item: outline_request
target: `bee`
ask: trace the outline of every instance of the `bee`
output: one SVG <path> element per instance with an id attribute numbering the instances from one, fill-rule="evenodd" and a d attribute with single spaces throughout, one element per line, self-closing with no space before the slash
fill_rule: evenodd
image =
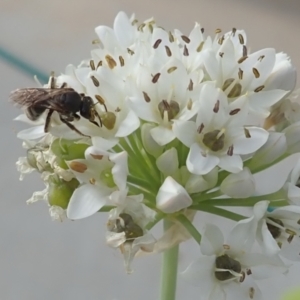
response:
<path id="1" fill-rule="evenodd" d="M 79 135 L 88 137 L 90 136 L 84 134 L 71 123 L 75 120 L 79 120 L 80 116 L 87 119 L 92 123 L 99 127 L 100 125 L 102 128 L 102 121 L 94 106 L 92 98 L 76 92 L 74 89 L 66 87 L 66 82 L 60 88 L 56 88 L 53 75 L 50 79 L 50 88 L 31 88 L 17 89 L 11 93 L 10 98 L 13 102 L 23 107 L 28 118 L 33 121 L 38 120 L 41 115 L 48 109 L 44 127 L 44 132 L 48 132 L 53 112 L 57 112 L 62 123 L 66 124 L 70 129 L 78 133 Z M 95 120 L 96 116 L 99 119 L 99 125 Z"/>

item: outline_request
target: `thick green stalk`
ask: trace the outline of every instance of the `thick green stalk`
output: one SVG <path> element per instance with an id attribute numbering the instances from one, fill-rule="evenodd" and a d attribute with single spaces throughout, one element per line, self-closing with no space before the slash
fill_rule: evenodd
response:
<path id="1" fill-rule="evenodd" d="M 178 261 L 179 244 L 167 250 L 163 253 L 163 259 L 161 273 L 161 283 L 160 296 L 160 300 L 175 300 L 176 298 L 177 271 Z M 164 221 L 164 231 L 166 232 L 168 229 L 172 224 L 172 222 L 165 220 Z"/>

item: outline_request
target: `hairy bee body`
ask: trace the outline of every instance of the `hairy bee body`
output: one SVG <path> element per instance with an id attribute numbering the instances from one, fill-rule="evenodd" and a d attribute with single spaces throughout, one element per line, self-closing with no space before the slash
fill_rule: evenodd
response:
<path id="1" fill-rule="evenodd" d="M 93 99 L 82 94 L 77 93 L 74 89 L 62 87 L 63 88 L 29 88 L 19 89 L 12 92 L 10 97 L 13 102 L 25 109 L 26 114 L 30 120 L 36 120 L 47 110 L 49 110 L 46 118 L 44 131 L 48 132 L 52 114 L 55 110 L 59 114 L 60 120 L 64 123 L 71 129 L 84 136 L 87 136 L 79 131 L 71 122 L 75 120 L 79 120 L 81 116 L 87 119 L 95 125 L 100 126 L 95 120 L 96 115 L 97 116 L 102 127 L 102 123 L 100 117 L 94 107 Z"/>

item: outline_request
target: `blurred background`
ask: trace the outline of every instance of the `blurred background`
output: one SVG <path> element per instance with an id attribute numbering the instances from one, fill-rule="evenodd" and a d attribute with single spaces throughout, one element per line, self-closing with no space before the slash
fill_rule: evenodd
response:
<path id="1" fill-rule="evenodd" d="M 247 44 L 252 52 L 261 48 L 272 47 L 289 54 L 294 65 L 300 70 L 300 2 L 296 0 L 156 0 L 149 1 L 135 0 L 120 1 L 89 0 L 51 1 L 29 0 L 0 0 L 0 82 L 1 110 L 0 175 L 0 300 L 37 300 L 41 299 L 92 300 L 96 299 L 111 300 L 158 300 L 160 255 L 136 258 L 133 265 L 135 272 L 131 275 L 125 275 L 122 258 L 119 252 L 107 247 L 104 238 L 106 215 L 99 214 L 81 221 L 51 222 L 46 203 L 38 203 L 27 206 L 25 201 L 35 192 L 44 188 L 37 174 L 30 175 L 21 182 L 15 164 L 19 156 L 24 156 L 25 152 L 16 136 L 22 125 L 11 121 L 21 112 L 8 103 L 8 96 L 11 90 L 23 87 L 34 87 L 33 74 L 37 74 L 41 80 L 53 71 L 57 74 L 64 72 L 65 66 L 71 63 L 77 65 L 81 60 L 89 57 L 92 46 L 91 41 L 96 38 L 93 28 L 101 24 L 111 26 L 118 11 L 123 10 L 129 15 L 134 12 L 140 21 L 154 16 L 158 24 L 169 29 L 179 28 L 187 36 L 197 20 L 205 29 L 207 34 L 213 35 L 216 28 L 221 28 L 226 32 L 234 27 L 246 30 L 248 39 Z M 287 276 L 282 276 L 258 283 L 265 294 L 266 298 L 278 300 L 281 294 L 290 287 L 299 285 L 299 265 L 295 265 Z M 194 241 L 190 241 L 181 248 L 180 255 L 180 271 L 197 256 L 199 251 Z M 178 280 L 178 300 L 187 299 L 196 299 L 201 290 Z M 223 224 L 231 226 L 230 222 L 222 220 Z"/>

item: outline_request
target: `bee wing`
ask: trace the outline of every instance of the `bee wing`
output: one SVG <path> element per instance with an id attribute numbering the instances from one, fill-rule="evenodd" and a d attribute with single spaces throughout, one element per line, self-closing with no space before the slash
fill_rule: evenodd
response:
<path id="1" fill-rule="evenodd" d="M 18 89 L 12 92 L 10 96 L 11 101 L 21 106 L 26 107 L 34 106 L 39 105 L 46 106 L 46 108 L 53 108 L 53 103 L 49 103 L 48 105 L 48 101 L 51 100 L 57 96 L 73 91 L 75 91 L 71 88 L 57 88 L 53 89 L 47 88 L 26 88 L 22 89 Z"/>

